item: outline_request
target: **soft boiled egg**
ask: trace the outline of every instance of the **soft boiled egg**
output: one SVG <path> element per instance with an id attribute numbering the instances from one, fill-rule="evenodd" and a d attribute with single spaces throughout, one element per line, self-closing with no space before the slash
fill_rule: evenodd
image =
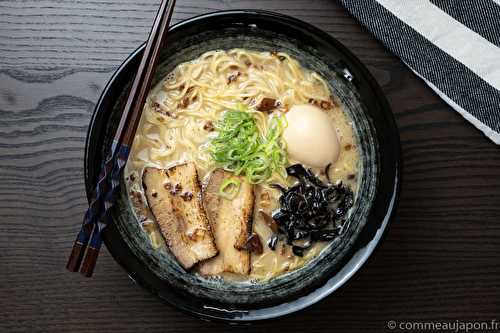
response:
<path id="1" fill-rule="evenodd" d="M 337 135 L 332 123 L 332 119 L 324 112 L 320 109 L 312 105 L 306 104 L 293 106 L 286 114 L 288 125 L 284 131 L 283 138 L 287 145 L 287 150 L 290 157 L 295 160 L 303 164 L 313 167 L 326 167 L 329 163 L 333 163 L 337 160 L 339 153 L 339 143 Z"/>

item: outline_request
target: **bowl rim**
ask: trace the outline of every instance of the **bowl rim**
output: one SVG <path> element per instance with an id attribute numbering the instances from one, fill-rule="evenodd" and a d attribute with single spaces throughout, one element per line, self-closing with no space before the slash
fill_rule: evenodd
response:
<path id="1" fill-rule="evenodd" d="M 279 20 L 298 26 L 305 29 L 331 44 L 353 62 L 357 70 L 363 74 L 363 79 L 369 86 L 380 105 L 380 110 L 388 122 L 388 126 L 392 133 L 387 133 L 393 149 L 393 164 L 394 172 L 393 187 L 387 203 L 388 208 L 380 220 L 373 238 L 362 248 L 356 249 L 353 256 L 349 258 L 344 266 L 321 286 L 306 295 L 286 303 L 242 311 L 225 308 L 205 307 L 194 307 L 188 302 L 182 301 L 182 295 L 177 294 L 175 290 L 160 291 L 141 274 L 141 264 L 123 240 L 119 232 L 113 224 L 106 228 L 103 237 L 107 248 L 113 257 L 123 268 L 132 280 L 171 305 L 183 311 L 205 319 L 237 322 L 266 320 L 291 314 L 318 302 L 328 296 L 346 283 L 366 262 L 377 247 L 385 233 L 390 220 L 394 215 L 399 195 L 401 170 L 399 133 L 389 104 L 379 85 L 365 66 L 361 63 L 357 57 L 331 35 L 308 23 L 289 16 L 269 11 L 250 9 L 211 12 L 193 17 L 172 25 L 168 30 L 173 31 L 206 19 L 211 19 L 223 16 L 249 16 Z M 145 42 L 129 55 L 113 74 L 103 90 L 95 106 L 90 122 L 87 133 L 84 162 L 84 171 L 87 196 L 90 203 L 90 190 L 93 185 L 91 171 L 91 166 L 99 156 L 96 143 L 104 128 L 103 119 L 110 110 L 107 96 L 117 89 L 116 83 L 129 72 L 133 64 L 139 60 L 138 56 L 144 48 Z"/>

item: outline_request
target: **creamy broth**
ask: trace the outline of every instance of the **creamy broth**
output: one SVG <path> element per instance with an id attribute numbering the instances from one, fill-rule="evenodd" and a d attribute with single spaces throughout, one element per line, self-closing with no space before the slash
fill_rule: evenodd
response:
<path id="1" fill-rule="evenodd" d="M 149 94 L 125 170 L 127 190 L 138 219 L 151 241 L 152 246 L 160 252 L 166 249 L 165 242 L 147 205 L 141 181 L 144 167 L 168 168 L 189 161 L 194 161 L 202 184 L 206 183 L 211 172 L 219 166 L 211 159 L 207 146 L 216 134 L 212 125 L 219 120 L 225 111 L 245 105 L 254 117 L 259 128 L 265 132 L 271 114 L 255 110 L 267 98 L 275 100 L 277 107 L 272 113 L 284 114 L 294 105 L 319 104 L 331 120 L 337 134 L 340 148 L 338 159 L 329 169 L 329 177 L 332 183 L 340 180 L 355 192 L 357 185 L 359 153 L 353 131 L 353 125 L 333 97 L 328 85 L 319 75 L 304 68 L 286 53 L 258 52 L 240 49 L 225 51 L 211 51 L 190 62 L 182 63 L 153 88 Z M 279 191 L 270 187 L 270 184 L 280 184 L 286 187 L 297 181 L 291 177 L 284 179 L 278 174 L 273 174 L 268 180 L 254 186 L 255 199 L 253 225 L 253 230 L 261 239 L 263 246 L 263 254 L 251 254 L 251 274 L 245 278 L 265 280 L 298 268 L 317 255 L 326 246 L 327 242 L 318 242 L 305 252 L 303 257 L 293 255 L 291 247 L 280 241 L 273 252 L 266 244 L 273 233 L 259 212 L 263 211 L 270 215 L 278 205 Z M 324 168 L 312 168 L 315 174 L 326 181 Z M 233 274 L 222 274 L 227 278 L 234 278 Z M 288 165 L 298 162 L 289 158 Z"/>

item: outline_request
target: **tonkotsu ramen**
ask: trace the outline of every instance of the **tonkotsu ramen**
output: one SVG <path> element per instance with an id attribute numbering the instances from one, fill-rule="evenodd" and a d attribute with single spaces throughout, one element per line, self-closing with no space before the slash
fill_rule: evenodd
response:
<path id="1" fill-rule="evenodd" d="M 139 222 L 148 235 L 155 251 L 169 251 L 184 269 L 207 277 L 214 276 L 230 279 L 263 281 L 300 267 L 317 256 L 328 243 L 341 235 L 356 196 L 359 152 L 353 132 L 353 124 L 338 103 L 327 82 L 316 73 L 306 69 L 284 52 L 260 52 L 242 49 L 227 50 L 210 51 L 191 61 L 180 64 L 153 88 L 148 97 L 125 170 L 127 190 Z"/>

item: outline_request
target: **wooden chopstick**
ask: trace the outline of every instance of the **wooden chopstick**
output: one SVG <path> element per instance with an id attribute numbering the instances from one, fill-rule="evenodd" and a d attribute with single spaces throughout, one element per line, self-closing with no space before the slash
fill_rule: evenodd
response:
<path id="1" fill-rule="evenodd" d="M 137 73 L 133 83 L 129 96 L 123 112 L 128 111 L 127 119 L 121 118 L 116 134 L 122 133 L 120 142 L 130 147 L 133 141 L 147 95 L 150 89 L 151 83 L 158 61 L 161 49 L 163 45 L 166 36 L 173 12 L 175 0 L 163 0 L 155 20 Z"/>
<path id="2" fill-rule="evenodd" d="M 121 174 L 127 160 L 128 156 L 142 112 L 147 95 L 149 91 L 162 46 L 164 42 L 172 16 L 175 0 L 163 0 L 160 6 L 151 31 L 137 72 L 135 77 L 118 126 L 115 134 L 112 146 L 105 163 L 102 165 L 98 183 L 93 191 L 92 198 L 81 229 L 75 242 L 67 264 L 67 269 L 74 272 L 79 271 L 88 278 L 92 275 L 102 243 L 102 233 L 106 226 L 111 222 L 110 209 L 114 204 L 119 187 Z"/>

